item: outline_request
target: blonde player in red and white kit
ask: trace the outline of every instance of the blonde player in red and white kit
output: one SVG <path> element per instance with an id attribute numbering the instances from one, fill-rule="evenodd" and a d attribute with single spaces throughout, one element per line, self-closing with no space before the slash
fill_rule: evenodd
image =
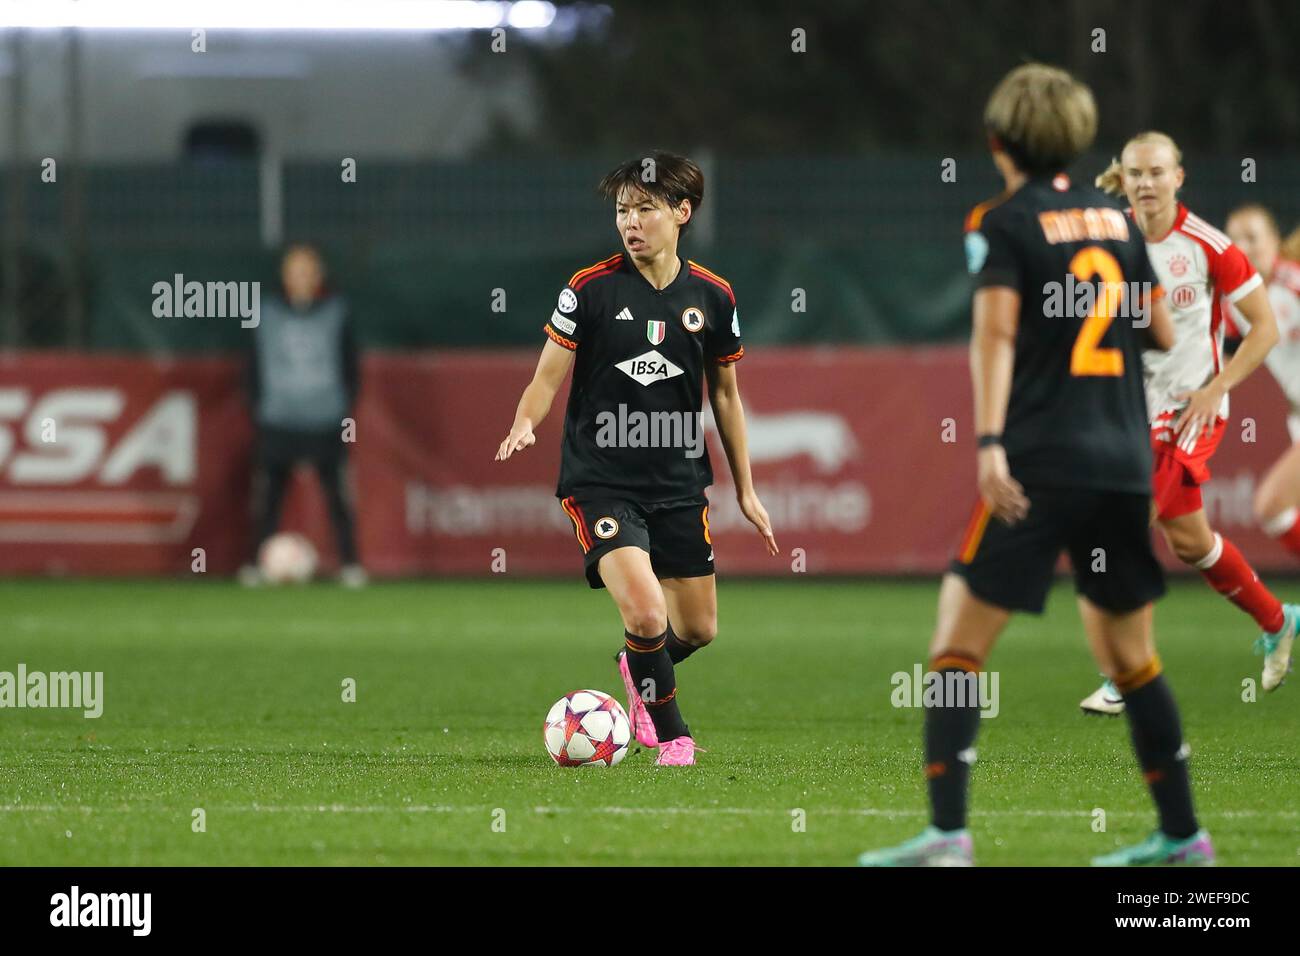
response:
<path id="1" fill-rule="evenodd" d="M 1278 326 L 1280 341 L 1269 354 L 1266 363 L 1289 403 L 1287 423 L 1292 445 L 1267 472 L 1255 494 L 1254 509 L 1256 519 L 1262 529 L 1300 558 L 1300 263 L 1281 256 L 1281 237 L 1275 219 L 1262 205 L 1248 204 L 1231 212 L 1226 224 L 1227 233 L 1265 279 L 1268 295 Z M 1249 321 L 1236 306 L 1224 299 L 1221 303 L 1225 310 L 1228 336 L 1245 334 L 1251 327 Z"/>
<path id="2" fill-rule="evenodd" d="M 1143 357 L 1154 456 L 1153 515 L 1171 550 L 1181 561 L 1197 569 L 1214 589 L 1252 617 L 1263 632 L 1255 647 L 1265 657 L 1262 682 L 1265 691 L 1277 688 L 1288 671 L 1300 607 L 1282 604 L 1260 580 L 1236 546 L 1211 528 L 1203 507 L 1200 487 L 1210 476 L 1208 462 L 1224 436 L 1229 408 L 1228 393 L 1263 362 L 1278 339 L 1277 326 L 1261 276 L 1225 234 L 1188 210 L 1176 197 L 1185 177 L 1179 147 L 1165 133 L 1144 132 L 1130 140 L 1117 160 L 1097 180 L 1098 188 L 1128 197 L 1131 215 L 1146 238 L 1149 259 L 1166 293 L 1175 328 L 1175 346 L 1166 353 L 1148 352 Z M 1223 329 L 1220 296 L 1241 312 L 1250 328 L 1230 362 L 1222 358 Z M 1121 714 L 1124 702 L 1109 680 L 1080 703 L 1085 713 Z"/>

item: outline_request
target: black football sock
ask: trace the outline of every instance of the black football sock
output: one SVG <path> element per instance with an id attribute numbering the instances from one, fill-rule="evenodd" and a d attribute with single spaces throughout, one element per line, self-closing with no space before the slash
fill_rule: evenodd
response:
<path id="1" fill-rule="evenodd" d="M 930 672 L 938 674 L 943 682 L 939 706 L 926 706 L 924 719 L 925 767 L 932 812 L 932 824 L 939 829 L 949 831 L 965 828 L 970 769 L 975 759 L 974 743 L 978 732 L 980 700 L 978 686 L 979 662 L 966 656 L 949 652 L 939 656 L 931 663 Z"/>
<path id="2" fill-rule="evenodd" d="M 676 687 L 673 663 L 666 646 L 666 639 L 671 630 L 654 637 L 641 637 L 625 630 L 628 667 L 638 692 L 645 703 L 660 742 L 665 742 L 683 736 L 689 736 L 689 731 L 680 713 L 676 698 Z"/>
<path id="3" fill-rule="evenodd" d="M 1147 665 L 1133 672 L 1117 677 L 1115 683 L 1123 698 L 1135 753 L 1158 810 L 1161 832 L 1178 840 L 1190 837 L 1198 830 L 1193 804 L 1187 759 L 1188 751 L 1183 742 L 1179 713 L 1172 693 L 1162 674 L 1159 659 L 1154 657 Z"/>
<path id="4" fill-rule="evenodd" d="M 685 643 L 676 635 L 669 622 L 666 641 L 666 647 L 672 663 L 676 665 L 704 646 Z"/>

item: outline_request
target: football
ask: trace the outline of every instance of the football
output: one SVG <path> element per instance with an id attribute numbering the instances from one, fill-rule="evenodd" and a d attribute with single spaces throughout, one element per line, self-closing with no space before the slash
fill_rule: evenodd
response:
<path id="1" fill-rule="evenodd" d="M 317 553 L 310 541 L 299 533 L 278 533 L 269 538 L 261 547 L 258 560 L 260 572 L 266 581 L 274 584 L 303 583 L 311 579 L 317 567 Z"/>
<path id="2" fill-rule="evenodd" d="M 618 701 L 603 692 L 592 690 L 578 690 L 565 695 L 550 708 L 544 723 L 544 740 L 548 753 L 557 764 L 568 767 L 589 766 L 611 767 L 619 763 L 626 754 L 631 735 L 630 726 L 626 713 Z"/>

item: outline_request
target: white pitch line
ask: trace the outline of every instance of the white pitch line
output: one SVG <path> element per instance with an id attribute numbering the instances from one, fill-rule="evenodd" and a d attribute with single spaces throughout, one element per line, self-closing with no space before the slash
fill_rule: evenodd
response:
<path id="1" fill-rule="evenodd" d="M 788 815 L 794 808 L 682 807 L 535 807 L 533 811 L 540 814 L 554 813 L 657 814 L 707 814 L 762 815 L 773 814 Z M 881 817 L 928 817 L 931 811 L 922 809 L 844 808 L 840 807 L 822 808 L 815 807 L 803 807 L 810 817 L 817 814 L 842 816 Z M 1093 810 L 1068 810 L 1032 809 L 1028 810 L 971 810 L 969 815 L 975 817 L 1032 817 L 1065 818 L 1092 817 Z M 1199 816 L 1224 818 L 1275 817 L 1300 818 L 1300 811 L 1294 810 L 1265 811 L 1261 810 L 1241 810 L 1237 811 L 1200 811 Z M 1150 815 L 1150 810 L 1134 811 L 1107 811 L 1107 816 L 1134 817 Z"/>
<path id="2" fill-rule="evenodd" d="M 338 634 L 365 634 L 380 630 L 387 634 L 399 636 L 425 636 L 438 633 L 434 625 L 425 621 L 389 622 L 379 625 L 366 621 L 340 621 L 336 619 L 298 619 L 283 622 L 261 618 L 137 618 L 97 621 L 92 628 L 96 634 L 159 634 L 170 635 L 182 632 L 229 633 L 241 637 L 259 629 L 274 628 L 277 632 L 309 635 L 324 632 Z M 30 633 L 84 633 L 89 629 L 85 621 L 73 618 L 23 616 L 12 619 L 8 624 L 15 630 Z M 486 622 L 477 624 L 466 622 L 455 630 L 481 634 L 500 633 L 500 627 Z"/>
<path id="3" fill-rule="evenodd" d="M 207 807 L 208 812 L 372 814 L 393 813 L 489 813 L 496 808 L 490 806 L 426 805 L 356 805 L 326 804 L 294 806 L 252 804 L 244 805 Z M 787 816 L 793 808 L 703 807 L 618 807 L 537 806 L 532 808 L 534 814 L 685 815 Z M 84 813 L 189 813 L 191 808 L 174 808 L 150 806 L 123 806 L 91 807 L 82 805 L 0 804 L 0 812 L 56 813 L 74 811 Z M 802 808 L 810 815 L 873 817 L 924 817 L 930 812 L 923 809 L 847 808 L 841 807 L 819 808 L 814 806 Z M 970 816 L 1006 818 L 1025 817 L 1068 818 L 1091 817 L 1092 810 L 1030 809 L 1026 810 L 972 810 Z M 1300 810 L 1228 810 L 1224 811 L 1203 811 L 1199 815 L 1208 818 L 1231 819 L 1265 817 L 1292 819 L 1300 817 Z M 1107 816 L 1130 817 L 1147 816 L 1150 810 L 1132 811 L 1107 811 Z"/>

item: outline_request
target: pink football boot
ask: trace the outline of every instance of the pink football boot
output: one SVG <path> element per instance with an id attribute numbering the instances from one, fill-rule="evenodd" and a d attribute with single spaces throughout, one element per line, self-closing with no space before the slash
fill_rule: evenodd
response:
<path id="1" fill-rule="evenodd" d="M 625 650 L 618 655 L 618 667 L 624 682 L 628 701 L 628 713 L 632 723 L 635 738 L 643 747 L 652 748 L 660 746 L 653 722 L 643 701 L 637 691 L 627 663 Z"/>
<path id="2" fill-rule="evenodd" d="M 682 736 L 664 743 L 660 748 L 656 762 L 656 766 L 691 766 L 695 764 L 695 755 L 696 747 L 692 738 L 688 736 Z"/>

